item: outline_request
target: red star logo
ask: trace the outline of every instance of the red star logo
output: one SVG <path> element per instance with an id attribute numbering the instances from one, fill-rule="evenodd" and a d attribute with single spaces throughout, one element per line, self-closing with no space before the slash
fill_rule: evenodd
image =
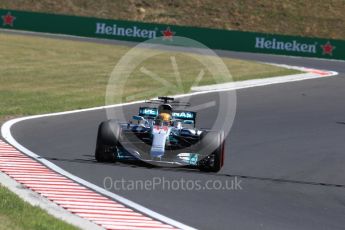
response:
<path id="1" fill-rule="evenodd" d="M 166 30 L 160 32 L 163 34 L 163 40 L 172 40 L 173 35 L 175 35 L 175 32 L 171 31 L 169 26 L 168 28 L 167 26 Z"/>
<path id="2" fill-rule="evenodd" d="M 321 47 L 323 50 L 323 55 L 327 54 L 331 56 L 332 56 L 333 51 L 336 47 L 330 44 L 329 40 L 325 45 L 321 45 Z"/>
<path id="3" fill-rule="evenodd" d="M 8 14 L 2 16 L 3 22 L 3 26 L 10 25 L 8 26 L 13 26 L 13 23 L 16 18 L 17 17 L 12 16 L 10 12 L 6 13 Z"/>

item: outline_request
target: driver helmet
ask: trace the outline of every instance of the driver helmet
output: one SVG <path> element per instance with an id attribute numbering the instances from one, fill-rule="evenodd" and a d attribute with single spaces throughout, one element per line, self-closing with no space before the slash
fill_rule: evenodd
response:
<path id="1" fill-rule="evenodd" d="M 171 121 L 171 115 L 169 113 L 165 113 L 163 112 L 159 114 L 160 119 L 164 122 L 168 122 Z"/>

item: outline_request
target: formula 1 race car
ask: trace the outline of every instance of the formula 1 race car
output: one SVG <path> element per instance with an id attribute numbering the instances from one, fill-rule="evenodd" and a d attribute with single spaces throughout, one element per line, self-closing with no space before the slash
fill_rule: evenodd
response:
<path id="1" fill-rule="evenodd" d="M 174 110 L 171 106 L 189 106 L 189 103 L 185 103 L 179 102 L 169 97 L 158 97 L 158 100 L 151 100 L 146 102 L 149 106 L 139 107 L 139 114 L 132 117 L 132 121 L 126 122 L 119 122 L 115 120 L 104 121 L 99 125 L 95 153 L 95 157 L 98 162 L 137 161 L 143 161 L 152 165 L 165 166 L 179 166 L 197 168 L 202 171 L 213 172 L 218 172 L 223 165 L 224 159 L 224 136 L 222 132 L 207 130 L 198 130 L 195 125 L 196 117 L 196 112 L 188 111 Z"/>

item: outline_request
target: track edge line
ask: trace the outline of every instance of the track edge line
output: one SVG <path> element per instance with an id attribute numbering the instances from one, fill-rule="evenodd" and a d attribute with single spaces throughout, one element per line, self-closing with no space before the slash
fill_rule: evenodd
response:
<path id="1" fill-rule="evenodd" d="M 189 226 L 158 213 L 143 206 L 127 199 L 121 196 L 110 192 L 100 187 L 74 175 L 66 171 L 49 161 L 41 157 L 35 153 L 26 148 L 17 142 L 14 138 L 11 133 L 11 127 L 18 122 L 30 119 L 34 117 L 39 117 L 48 116 L 46 115 L 39 115 L 13 119 L 4 123 L 1 128 L 1 132 L 2 136 L 7 142 L 26 155 L 40 162 L 52 170 L 80 184 L 101 194 L 111 198 L 148 216 L 161 221 L 164 223 L 169 224 L 180 229 L 191 230 L 195 230 L 195 228 Z"/>

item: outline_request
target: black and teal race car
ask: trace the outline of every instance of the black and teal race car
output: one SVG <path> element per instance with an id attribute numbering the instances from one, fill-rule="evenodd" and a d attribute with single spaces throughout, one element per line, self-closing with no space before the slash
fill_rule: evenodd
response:
<path id="1" fill-rule="evenodd" d="M 131 161 L 142 161 L 155 166 L 170 166 L 198 168 L 202 171 L 217 172 L 222 168 L 224 161 L 224 136 L 222 132 L 200 129 L 196 129 L 196 117 L 197 113 L 192 111 L 174 110 L 172 106 L 187 106 L 190 104 L 179 102 L 169 97 L 160 97 L 156 100 L 147 101 L 147 106 L 140 107 L 138 114 L 133 116 L 131 121 L 127 122 L 119 122 L 116 120 L 110 120 L 104 121 L 99 125 L 96 144 L 95 157 L 97 161 L 102 162 Z"/>

